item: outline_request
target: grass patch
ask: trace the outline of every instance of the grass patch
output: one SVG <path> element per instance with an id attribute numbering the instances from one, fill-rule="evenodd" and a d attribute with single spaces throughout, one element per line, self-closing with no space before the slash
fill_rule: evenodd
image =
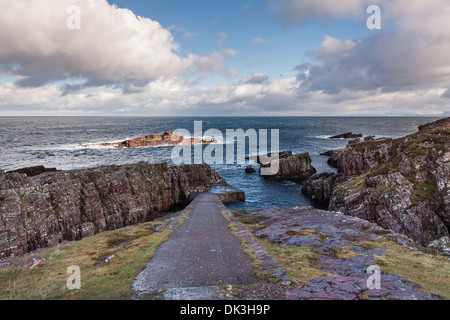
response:
<path id="1" fill-rule="evenodd" d="M 344 260 L 358 256 L 359 254 L 357 253 L 352 249 L 347 246 L 342 246 L 344 247 L 333 247 L 330 249 L 329 256 L 335 258 Z"/>
<path id="2" fill-rule="evenodd" d="M 321 234 L 316 230 L 308 228 L 303 228 L 305 229 L 298 230 L 292 229 L 288 230 L 287 234 L 293 237 L 297 237 L 301 238 L 313 236 L 318 236 Z"/>
<path id="3" fill-rule="evenodd" d="M 422 286 L 422 290 L 430 293 L 437 294 L 448 300 L 450 299 L 450 261 L 446 258 L 441 256 L 426 254 L 421 254 L 410 250 L 396 243 L 385 240 L 377 239 L 369 244 L 377 249 L 389 249 L 382 257 L 375 257 L 376 263 L 383 271 L 401 276 L 407 280 L 418 284 Z M 362 247 L 361 243 L 356 244 Z"/>
<path id="4" fill-rule="evenodd" d="M 253 216 L 255 217 L 250 217 L 240 218 L 238 219 L 241 223 L 246 224 L 258 224 L 268 219 L 266 216 Z"/>
<path id="5" fill-rule="evenodd" d="M 131 286 L 135 278 L 145 267 L 147 263 L 153 256 L 160 244 L 167 241 L 173 230 L 167 229 L 169 222 L 149 222 L 99 234 L 88 238 L 46 251 L 40 254 L 46 261 L 45 265 L 36 269 L 10 268 L 0 269 L 0 299 L 17 300 L 26 300 L 30 299 L 37 300 L 45 299 L 94 300 L 129 299 L 132 293 Z M 81 290 L 67 290 L 66 281 L 70 275 L 66 273 L 67 268 L 73 265 L 79 266 L 81 270 Z M 102 263 L 95 263 L 98 259 L 113 255 L 117 255 L 108 264 Z M 157 225 L 161 225 L 161 233 L 152 232 Z M 119 249 L 113 246 L 127 241 Z M 184 220 L 186 216 L 180 222 Z"/>
<path id="6" fill-rule="evenodd" d="M 260 241 L 262 245 L 287 273 L 288 275 L 295 284 L 301 284 L 306 285 L 306 282 L 320 276 L 335 276 L 321 270 L 322 266 L 319 262 L 319 256 L 313 253 L 310 247 L 298 247 L 275 244 L 269 241 Z"/>

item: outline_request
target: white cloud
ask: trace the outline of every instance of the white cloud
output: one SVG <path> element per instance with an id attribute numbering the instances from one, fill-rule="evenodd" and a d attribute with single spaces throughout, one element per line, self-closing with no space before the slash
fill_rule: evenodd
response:
<path id="1" fill-rule="evenodd" d="M 250 40 L 249 46 L 262 45 L 263 45 L 269 42 L 271 40 L 267 39 L 266 39 L 258 37 L 256 38 L 254 38 L 251 42 Z"/>
<path id="2" fill-rule="evenodd" d="M 353 40 L 345 39 L 338 39 L 326 36 L 321 47 L 311 52 L 312 62 L 298 66 L 299 78 L 302 83 L 302 90 L 323 91 L 327 93 L 337 93 L 344 89 L 369 91 L 380 89 L 387 92 L 428 89 L 447 87 L 450 83 L 450 22 L 448 18 L 450 11 L 450 3 L 445 0 L 423 1 L 411 1 L 398 0 L 394 1 L 383 1 L 382 17 L 391 23 L 393 28 L 365 38 Z"/>
<path id="3" fill-rule="evenodd" d="M 51 80 L 62 79 L 72 76 L 82 76 L 95 83 L 112 83 L 145 80 L 178 75 L 193 69 L 196 57 L 192 55 L 184 58 L 176 54 L 177 46 L 170 32 L 157 22 L 150 19 L 136 16 L 132 11 L 109 5 L 106 0 L 14 0 L 16 1 L 0 1 L 0 11 L 2 15 L 0 22 L 0 63 L 7 67 L 11 73 L 27 77 L 20 83 L 26 86 L 39 86 Z M 66 12 L 68 5 L 78 5 L 81 9 L 81 30 L 69 30 L 66 26 L 66 21 L 69 16 Z"/>

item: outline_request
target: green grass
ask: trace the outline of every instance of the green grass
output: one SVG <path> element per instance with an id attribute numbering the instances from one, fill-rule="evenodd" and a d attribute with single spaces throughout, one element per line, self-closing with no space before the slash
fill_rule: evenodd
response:
<path id="1" fill-rule="evenodd" d="M 423 254 L 413 251 L 393 242 L 381 239 L 368 243 L 372 248 L 379 249 L 383 248 L 389 250 L 381 257 L 375 256 L 376 264 L 384 271 L 392 274 L 396 274 L 407 280 L 421 285 L 423 291 L 439 295 L 448 300 L 450 299 L 450 261 L 443 256 L 427 254 Z M 357 246 L 364 246 L 358 242 Z"/>
<path id="2" fill-rule="evenodd" d="M 46 261 L 45 265 L 35 269 L 29 269 L 8 267 L 0 270 L 0 299 L 14 300 L 67 299 L 94 300 L 129 299 L 132 293 L 131 286 L 135 278 L 145 267 L 161 243 L 167 241 L 173 230 L 167 229 L 168 222 L 149 222 L 104 233 L 59 247 L 50 249 L 40 254 Z M 73 265 L 79 266 L 81 270 L 81 290 L 70 290 L 66 288 L 66 281 L 70 275 L 66 273 L 67 268 Z M 97 260 L 115 254 L 116 256 L 107 265 L 103 262 L 96 263 Z M 157 225 L 161 225 L 161 233 L 152 232 Z M 113 246 L 128 241 L 119 248 Z"/>
<path id="3" fill-rule="evenodd" d="M 299 284 L 306 285 L 308 281 L 320 276 L 337 276 L 325 272 L 321 270 L 322 267 L 319 263 L 319 257 L 317 254 L 313 253 L 310 247 L 298 247 L 275 244 L 269 241 L 259 241 L 268 252 L 280 265 L 286 272 L 294 284 Z"/>

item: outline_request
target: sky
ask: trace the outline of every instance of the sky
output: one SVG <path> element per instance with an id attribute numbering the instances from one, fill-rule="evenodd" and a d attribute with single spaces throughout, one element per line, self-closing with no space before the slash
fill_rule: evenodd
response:
<path id="1" fill-rule="evenodd" d="M 0 116 L 438 116 L 450 116 L 450 2 L 446 0 L 236 0 L 150 0 L 0 0 Z M 373 13 L 368 6 L 379 5 L 381 29 L 370 30 L 366 23 Z"/>

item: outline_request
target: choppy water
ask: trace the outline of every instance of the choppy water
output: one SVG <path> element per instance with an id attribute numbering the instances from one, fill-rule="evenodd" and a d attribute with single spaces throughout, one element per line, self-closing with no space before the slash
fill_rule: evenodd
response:
<path id="1" fill-rule="evenodd" d="M 325 151 L 344 147 L 349 140 L 330 140 L 330 136 L 350 131 L 378 137 L 398 137 L 416 132 L 418 126 L 435 120 L 435 118 L 363 118 L 289 117 L 173 117 L 169 118 L 135 117 L 58 117 L 22 118 L 0 118 L 0 168 L 4 170 L 12 170 L 24 167 L 39 165 L 61 169 L 75 169 L 114 164 L 136 163 L 142 161 L 153 163 L 168 161 L 170 165 L 172 147 L 148 147 L 132 149 L 118 149 L 110 147 L 97 147 L 97 143 L 120 141 L 154 133 L 161 133 L 182 128 L 194 133 L 194 121 L 203 121 L 203 130 L 214 128 L 222 131 L 225 136 L 226 129 L 269 129 L 280 129 L 280 150 L 291 150 L 295 153 L 309 152 L 313 160 L 313 165 L 319 172 L 334 171 L 326 163 L 327 158 L 318 155 Z M 262 178 L 257 174 L 245 174 L 245 165 L 233 164 L 231 165 L 212 165 L 230 184 L 245 191 L 247 199 L 245 203 L 234 204 L 230 206 L 252 209 L 275 206 L 311 205 L 310 200 L 301 194 L 301 185 L 290 182 L 276 182 Z M 88 147 L 80 147 L 81 144 L 88 144 Z"/>

